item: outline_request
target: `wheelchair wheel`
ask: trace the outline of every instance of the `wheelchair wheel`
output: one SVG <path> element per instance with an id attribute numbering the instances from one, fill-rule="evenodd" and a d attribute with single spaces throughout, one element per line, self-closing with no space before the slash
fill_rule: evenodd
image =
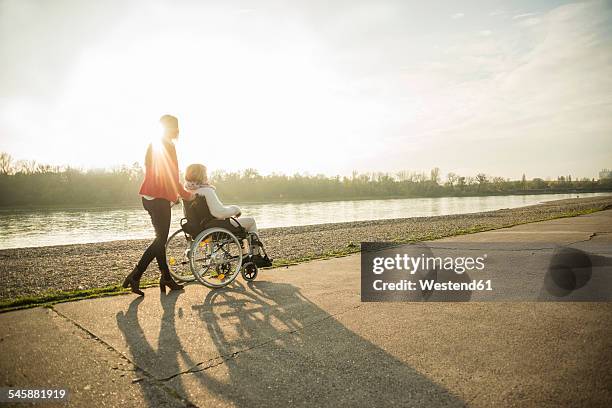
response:
<path id="1" fill-rule="evenodd" d="M 186 236 L 184 232 L 180 229 L 171 235 L 166 244 L 166 248 L 167 262 L 170 272 L 174 279 L 183 282 L 190 282 L 196 280 L 191 271 L 190 260 L 189 256 L 191 249 L 192 240 Z"/>
<path id="2" fill-rule="evenodd" d="M 204 285 L 210 288 L 219 288 L 225 286 L 233 281 L 237 276 L 240 271 L 242 263 L 242 247 L 240 241 L 232 233 L 225 229 L 221 228 L 210 228 L 199 234 L 195 239 L 191 247 L 190 256 L 189 254 L 191 270 L 196 279 Z"/>
<path id="3" fill-rule="evenodd" d="M 244 264 L 241 270 L 241 272 L 243 279 L 247 281 L 251 281 L 255 280 L 258 274 L 258 269 L 254 262 L 249 262 L 245 264 Z"/>

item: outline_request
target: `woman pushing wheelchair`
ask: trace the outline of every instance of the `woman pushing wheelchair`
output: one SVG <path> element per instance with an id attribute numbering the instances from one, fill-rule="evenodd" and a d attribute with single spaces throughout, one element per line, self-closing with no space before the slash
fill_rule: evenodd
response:
<path id="1" fill-rule="evenodd" d="M 233 232 L 245 231 L 250 238 L 250 252 L 249 248 L 249 240 L 243 238 L 243 263 L 252 262 L 258 267 L 267 267 L 273 264 L 265 253 L 259 235 L 255 219 L 251 217 L 242 217 L 240 208 L 234 205 L 224 206 L 216 194 L 215 187 L 209 184 L 206 167 L 202 164 L 192 164 L 187 167 L 185 174 L 185 190 L 193 194 L 194 199 L 190 201 L 182 201 L 188 223 L 184 227 L 193 237 L 205 229 L 216 227 L 225 228 Z"/>
<path id="2" fill-rule="evenodd" d="M 240 209 L 235 206 L 224 206 L 218 198 L 213 187 L 208 184 L 206 169 L 203 165 L 196 164 L 188 167 L 186 178 L 188 191 L 179 181 L 178 161 L 175 146 L 179 134 L 178 119 L 171 115 L 164 115 L 159 119 L 163 129 L 162 138 L 155 143 L 149 144 L 145 158 L 145 177 L 139 192 L 142 198 L 143 206 L 149 214 L 155 231 L 155 239 L 148 247 L 137 264 L 124 280 L 122 286 L 139 295 L 145 296 L 139 287 L 141 277 L 151 262 L 156 258 L 161 274 L 159 284 L 161 290 L 182 290 L 183 286 L 177 283 L 173 278 L 185 282 L 191 281 L 196 278 L 209 287 L 221 287 L 231 282 L 240 270 L 246 280 L 253 280 L 257 275 L 257 267 L 271 266 L 271 261 L 267 256 L 259 239 L 255 220 L 250 217 L 240 217 Z M 171 222 L 171 205 L 183 197 L 185 213 L 189 222 L 168 239 Z M 198 239 L 195 246 L 181 249 L 179 264 L 176 256 L 167 257 L 167 250 L 175 247 L 171 243 L 176 241 L 179 233 L 184 235 L 188 243 Z M 175 269 L 186 266 L 190 267 L 191 278 L 182 273 L 178 274 Z M 215 277 L 215 282 L 210 282 L 206 279 Z M 210 233 L 204 233 L 206 227 Z"/>

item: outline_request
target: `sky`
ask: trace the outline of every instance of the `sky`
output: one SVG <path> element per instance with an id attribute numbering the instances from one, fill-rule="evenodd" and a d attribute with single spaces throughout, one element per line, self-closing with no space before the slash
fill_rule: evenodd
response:
<path id="1" fill-rule="evenodd" d="M 148 142 L 160 136 L 159 116 L 168 113 L 179 117 L 181 132 L 177 147 L 181 169 L 193 162 L 205 163 L 210 170 L 256 168 L 262 173 L 346 175 L 358 172 L 426 171 L 439 166 L 442 175 L 452 172 L 470 176 L 480 172 L 514 179 L 566 175 L 595 178 L 602 168 L 612 168 L 612 1 L 410 1 L 372 0 L 320 1 L 86 1 L 0 0 L 0 149 L 18 159 L 36 160 L 43 163 L 95 168 L 142 162 Z"/>

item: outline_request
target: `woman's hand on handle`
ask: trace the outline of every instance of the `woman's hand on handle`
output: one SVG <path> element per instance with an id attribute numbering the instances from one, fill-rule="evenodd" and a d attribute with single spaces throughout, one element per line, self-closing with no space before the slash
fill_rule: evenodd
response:
<path id="1" fill-rule="evenodd" d="M 192 192 L 188 191 L 184 191 L 186 192 L 180 194 L 180 195 L 177 199 L 177 203 L 182 197 L 183 201 L 191 201 L 195 199 L 196 194 Z"/>

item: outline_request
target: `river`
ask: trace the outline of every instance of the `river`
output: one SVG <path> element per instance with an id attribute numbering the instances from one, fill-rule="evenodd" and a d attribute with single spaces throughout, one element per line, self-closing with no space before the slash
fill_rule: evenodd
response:
<path id="1" fill-rule="evenodd" d="M 388 199 L 321 202 L 256 204 L 242 206 L 243 214 L 255 217 L 260 228 L 292 226 L 327 223 L 469 213 L 525 206 L 558 199 L 575 198 L 577 194 L 548 194 L 546 195 L 523 195 L 501 196 Z M 106 208 L 35 210 L 0 210 L 0 249 L 109 241 L 116 240 L 150 238 L 154 235 L 147 213 L 141 207 L 110 209 Z M 173 209 L 173 225 L 170 230 L 177 228 L 182 215 L 182 210 L 179 205 Z M 579 197 L 590 197 L 610 194 L 608 193 L 582 193 Z"/>

